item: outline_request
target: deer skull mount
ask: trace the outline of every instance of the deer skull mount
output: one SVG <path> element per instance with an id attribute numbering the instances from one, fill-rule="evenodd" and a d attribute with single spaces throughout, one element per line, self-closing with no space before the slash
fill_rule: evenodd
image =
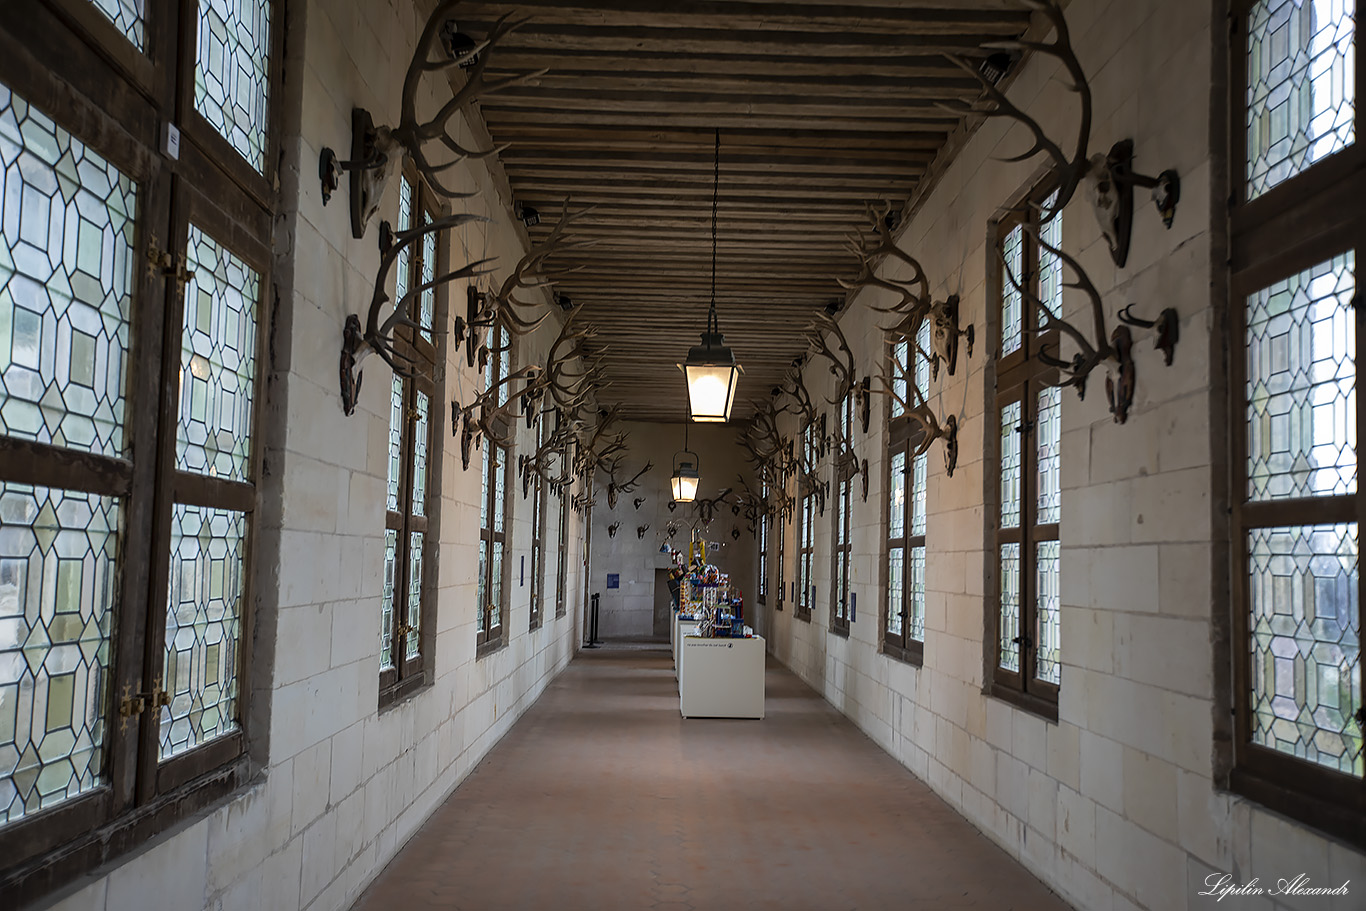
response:
<path id="1" fill-rule="evenodd" d="M 1124 139 L 1114 144 L 1108 154 L 1092 156 L 1085 182 L 1088 198 L 1116 266 L 1122 268 L 1126 263 L 1131 239 L 1133 215 L 1133 191 L 1136 186 L 1151 189 L 1154 202 L 1166 228 L 1171 227 L 1180 193 L 1180 180 L 1175 170 L 1165 170 L 1156 177 L 1150 177 L 1133 172 L 1133 139 Z"/>
<path id="2" fill-rule="evenodd" d="M 1066 20 L 1057 0 L 1025 0 L 1027 5 L 1041 13 L 1052 24 L 1055 35 L 1053 42 L 1015 40 L 993 42 L 983 45 L 986 50 L 1031 51 L 1054 59 L 1063 65 L 1071 91 L 1078 96 L 1081 110 L 1075 147 L 1069 153 L 1047 136 L 1037 121 L 1015 104 L 971 62 L 957 55 L 949 55 L 950 60 L 976 79 L 984 92 L 979 100 L 939 104 L 957 114 L 1007 117 L 1029 128 L 1034 142 L 1025 152 L 1005 160 L 1018 163 L 1042 153 L 1051 159 L 1052 185 L 1057 193 L 1044 208 L 1043 221 L 1047 221 L 1062 210 L 1084 183 L 1093 209 L 1105 235 L 1115 264 L 1122 268 L 1127 259 L 1132 223 L 1132 191 L 1135 186 L 1150 188 L 1165 226 L 1170 228 L 1179 197 L 1179 178 L 1175 171 L 1169 169 L 1152 178 L 1132 171 L 1133 140 L 1126 139 L 1114 144 L 1107 155 L 1088 156 L 1092 119 L 1092 99 L 1090 86 L 1072 48 Z"/>
<path id="3" fill-rule="evenodd" d="M 638 526 L 636 530 L 638 539 L 642 539 L 650 527 L 648 523 L 643 525 Z"/>
<path id="4" fill-rule="evenodd" d="M 871 416 L 871 377 L 865 376 L 856 386 L 854 391 L 856 399 L 855 404 L 862 432 L 866 435 L 869 431 Z"/>
<path id="5" fill-rule="evenodd" d="M 621 524 L 619 521 L 610 524 L 607 528 L 609 538 L 614 538 Z"/>
<path id="6" fill-rule="evenodd" d="M 931 377 L 937 379 L 941 360 L 945 365 L 949 376 L 955 375 L 960 337 L 965 339 L 967 356 L 971 357 L 976 333 L 972 324 L 961 330 L 958 325 L 959 309 L 959 297 L 951 294 L 947 299 L 933 302 L 926 315 L 930 325 L 931 367 Z"/>
<path id="7" fill-rule="evenodd" d="M 642 497 L 637 498 L 633 499 L 633 504 L 634 508 L 638 511 L 642 504 L 645 502 L 646 498 Z"/>
<path id="8" fill-rule="evenodd" d="M 383 310 L 388 302 L 389 273 L 403 251 L 427 236 L 474 221 L 488 220 L 481 216 L 462 214 L 447 216 L 409 230 L 393 232 L 386 222 L 381 225 L 380 238 L 381 259 L 364 328 L 357 314 L 349 314 L 344 324 L 339 364 L 339 377 L 343 411 L 348 417 L 354 412 L 362 382 L 359 365 L 371 353 L 377 353 L 401 376 L 412 376 L 414 361 L 395 347 L 395 332 L 401 327 L 415 332 L 426 331 L 409 313 L 414 302 L 425 292 L 447 282 L 484 274 L 487 260 L 479 260 L 416 284 L 394 303 L 391 311 L 386 317 Z"/>
<path id="9" fill-rule="evenodd" d="M 499 153 L 502 147 L 479 150 L 465 149 L 449 125 L 472 102 L 506 88 L 525 83 L 544 74 L 544 70 L 491 79 L 484 78 L 492 47 L 527 20 L 512 20 L 509 13 L 499 18 L 484 40 L 457 50 L 445 37 L 453 31 L 449 16 L 459 0 L 441 0 L 428 19 L 407 70 L 403 87 L 399 122 L 393 126 L 374 126 L 372 115 L 360 108 L 353 109 L 351 159 L 341 162 L 329 147 L 320 152 L 319 173 L 324 204 L 339 185 L 341 171 L 349 174 L 351 198 L 350 214 L 353 237 L 361 239 L 382 198 L 394 164 L 406 153 L 425 182 L 438 195 L 448 200 L 468 198 L 476 194 L 456 191 L 446 181 L 445 172 L 463 159 L 480 159 Z M 467 79 L 430 121 L 419 121 L 416 111 L 416 99 L 424 74 L 464 69 Z M 454 156 L 446 161 L 432 162 L 427 153 L 431 144 Z"/>

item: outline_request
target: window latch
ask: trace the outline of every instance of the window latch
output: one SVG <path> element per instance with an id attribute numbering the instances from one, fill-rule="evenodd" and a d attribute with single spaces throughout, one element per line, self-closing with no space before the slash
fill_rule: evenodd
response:
<path id="1" fill-rule="evenodd" d="M 187 282 L 194 277 L 194 271 L 185 269 L 183 257 L 178 257 L 174 254 L 160 249 L 157 236 L 153 233 L 148 236 L 146 253 L 148 273 L 153 278 L 160 276 L 173 277 L 181 291 Z"/>
<path id="2" fill-rule="evenodd" d="M 124 695 L 119 704 L 120 726 L 120 734 L 125 733 L 129 719 L 141 714 L 145 709 L 154 709 L 170 705 L 170 696 L 162 687 L 162 681 L 159 676 L 154 682 L 154 686 L 151 692 L 145 692 L 133 693 L 131 685 L 124 684 Z"/>
<path id="3" fill-rule="evenodd" d="M 1022 435 L 1025 435 L 1032 432 L 1035 427 L 1035 422 L 1031 420 L 1032 421 L 1023 421 L 1015 427 L 1016 432 Z"/>
<path id="4" fill-rule="evenodd" d="M 1366 706 L 1359 707 L 1352 717 L 1353 717 L 1361 731 L 1366 731 Z"/>
<path id="5" fill-rule="evenodd" d="M 1022 647 L 1022 648 L 1029 649 L 1034 647 L 1033 640 L 1027 636 L 1017 636 L 1012 639 L 1011 642 Z"/>

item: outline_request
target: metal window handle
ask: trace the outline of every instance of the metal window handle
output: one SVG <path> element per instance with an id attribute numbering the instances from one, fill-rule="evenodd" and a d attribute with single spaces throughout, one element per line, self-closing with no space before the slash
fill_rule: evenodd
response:
<path id="1" fill-rule="evenodd" d="M 1032 639 L 1026 636 L 1017 636 L 1010 641 L 1014 644 L 1021 645 L 1024 649 L 1033 648 L 1034 644 Z"/>

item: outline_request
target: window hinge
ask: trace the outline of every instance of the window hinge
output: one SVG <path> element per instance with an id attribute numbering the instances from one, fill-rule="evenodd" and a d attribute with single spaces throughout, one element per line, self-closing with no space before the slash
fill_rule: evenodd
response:
<path id="1" fill-rule="evenodd" d="M 133 693 L 131 685 L 125 684 L 124 689 L 124 695 L 119 704 L 120 726 L 120 734 L 126 732 L 127 725 L 130 718 L 141 714 L 144 710 L 149 708 L 153 709 L 170 705 L 170 696 L 161 686 L 162 681 L 159 676 L 154 682 L 154 686 L 152 692 L 145 692 Z"/>
<path id="2" fill-rule="evenodd" d="M 149 235 L 146 253 L 148 272 L 151 277 L 165 276 L 174 278 L 179 289 L 183 290 L 184 286 L 194 275 L 193 270 L 187 270 L 182 257 L 178 257 L 174 254 L 160 249 L 157 236 L 153 233 Z"/>

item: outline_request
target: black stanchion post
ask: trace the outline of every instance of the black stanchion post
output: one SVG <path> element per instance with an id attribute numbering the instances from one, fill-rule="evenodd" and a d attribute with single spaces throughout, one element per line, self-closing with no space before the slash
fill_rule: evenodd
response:
<path id="1" fill-rule="evenodd" d="M 595 648 L 599 647 L 598 633 L 599 613 L 600 593 L 593 593 L 590 598 L 589 642 L 584 646 L 587 648 Z"/>

